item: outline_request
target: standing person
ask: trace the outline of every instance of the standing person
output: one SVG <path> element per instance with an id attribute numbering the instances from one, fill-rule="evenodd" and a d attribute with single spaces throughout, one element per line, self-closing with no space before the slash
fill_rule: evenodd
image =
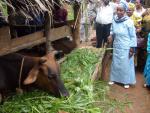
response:
<path id="1" fill-rule="evenodd" d="M 113 17 L 113 11 L 112 7 L 109 3 L 109 0 L 102 0 L 102 2 L 101 6 L 96 9 L 96 14 L 97 12 L 96 17 L 96 41 L 97 39 L 96 46 L 97 48 L 101 48 L 103 44 L 107 42 L 107 37 L 108 37 L 110 33 L 110 29 Z"/>
<path id="2" fill-rule="evenodd" d="M 141 26 L 142 18 L 142 17 L 138 15 L 135 13 L 134 14 L 135 6 L 133 3 L 129 3 L 128 5 L 128 9 L 127 14 L 131 19 L 132 20 L 133 20 L 135 28 L 136 28 L 136 32 L 138 33 L 141 32 L 141 28 L 142 24 Z"/>
<path id="3" fill-rule="evenodd" d="M 146 10 L 145 7 L 144 9 L 141 3 L 141 0 L 136 0 L 135 3 L 136 8 L 135 9 L 134 13 L 138 15 L 138 16 L 142 16 L 143 14 Z"/>
<path id="4" fill-rule="evenodd" d="M 122 2 L 121 1 L 117 8 L 117 14 L 114 18 L 112 25 L 111 35 L 107 38 L 110 43 L 113 39 L 113 56 L 111 68 L 110 79 L 109 85 L 111 85 L 115 83 L 113 82 L 122 83 L 124 86 L 124 88 L 129 88 L 129 85 L 137 83 L 136 82 L 134 66 L 134 56 L 135 48 L 137 45 L 136 34 L 134 24 L 132 20 L 126 15 L 127 7 L 126 3 Z"/>
<path id="5" fill-rule="evenodd" d="M 148 35 L 147 48 L 147 59 L 146 64 L 144 70 L 144 74 L 145 82 L 144 87 L 150 87 L 150 32 Z"/>
<path id="6" fill-rule="evenodd" d="M 82 6 L 81 4 L 81 19 L 80 34 L 80 42 L 84 42 L 88 40 L 89 35 L 90 21 L 88 13 L 89 9 L 89 1 L 87 0 L 85 0 L 85 4 L 84 2 Z"/>
<path id="7" fill-rule="evenodd" d="M 80 34 L 80 42 L 84 42 L 89 40 L 87 39 L 89 39 L 92 28 L 92 26 L 94 19 L 96 15 L 94 10 L 96 6 L 96 0 L 85 0 L 83 4 L 81 6 L 81 19 Z"/>
<path id="8" fill-rule="evenodd" d="M 140 63 L 136 61 L 140 61 L 138 60 L 140 55 L 139 54 L 143 45 L 145 41 L 144 42 L 144 38 L 141 38 L 140 34 L 142 25 L 141 26 L 142 18 L 142 17 L 138 15 L 135 13 L 134 14 L 135 6 L 133 3 L 129 3 L 128 6 L 128 8 L 127 15 L 133 20 L 135 28 L 136 28 L 137 43 L 137 53 L 136 51 L 137 54 L 135 56 L 135 66 L 138 67 L 138 63 Z"/>

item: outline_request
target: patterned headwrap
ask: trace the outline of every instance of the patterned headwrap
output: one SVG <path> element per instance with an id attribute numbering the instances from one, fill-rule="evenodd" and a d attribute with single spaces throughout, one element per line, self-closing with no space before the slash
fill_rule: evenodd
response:
<path id="1" fill-rule="evenodd" d="M 128 8 L 132 10 L 135 10 L 135 4 L 131 3 L 128 3 Z"/>
<path id="2" fill-rule="evenodd" d="M 128 5 L 127 2 L 126 2 L 122 0 L 121 0 L 119 4 L 118 3 L 118 7 L 122 7 L 124 10 L 125 11 L 129 10 L 128 9 Z"/>

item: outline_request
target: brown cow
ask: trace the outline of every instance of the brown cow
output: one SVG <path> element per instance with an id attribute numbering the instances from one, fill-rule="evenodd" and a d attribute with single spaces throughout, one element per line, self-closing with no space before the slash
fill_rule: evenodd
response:
<path id="1" fill-rule="evenodd" d="M 15 53 L 7 55 L 0 57 L 0 97 L 3 96 L 4 96 L 5 91 L 11 90 L 9 91 L 15 91 L 16 88 L 19 87 L 19 74 L 20 72 L 22 59 L 24 58 L 24 62 L 22 66 L 22 73 L 20 77 L 21 79 L 21 88 L 29 88 L 29 90 L 31 86 L 40 88 L 48 91 L 53 94 L 57 97 L 64 96 L 68 96 L 69 94 L 60 78 L 60 73 L 59 66 L 56 61 L 55 58 L 55 56 L 53 52 L 52 52 L 47 55 L 43 57 L 33 57 L 25 56 Z"/>

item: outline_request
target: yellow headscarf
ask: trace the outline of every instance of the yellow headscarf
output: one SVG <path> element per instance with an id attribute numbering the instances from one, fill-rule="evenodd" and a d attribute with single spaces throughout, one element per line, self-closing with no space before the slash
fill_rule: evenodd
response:
<path id="1" fill-rule="evenodd" d="M 133 14 L 130 18 L 133 20 L 135 27 L 141 27 L 141 25 L 142 17 L 139 16 L 134 13 Z"/>
<path id="2" fill-rule="evenodd" d="M 128 3 L 128 8 L 132 10 L 135 10 L 135 4 L 131 3 Z"/>

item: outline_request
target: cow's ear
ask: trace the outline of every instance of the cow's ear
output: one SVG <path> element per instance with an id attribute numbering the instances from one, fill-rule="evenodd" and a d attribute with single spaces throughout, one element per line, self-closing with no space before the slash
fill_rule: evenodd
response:
<path id="1" fill-rule="evenodd" d="M 27 77 L 24 81 L 23 84 L 26 85 L 34 83 L 37 79 L 38 73 L 39 73 L 39 69 L 38 66 L 34 66 L 36 67 L 33 67 L 31 71 L 29 73 Z"/>

